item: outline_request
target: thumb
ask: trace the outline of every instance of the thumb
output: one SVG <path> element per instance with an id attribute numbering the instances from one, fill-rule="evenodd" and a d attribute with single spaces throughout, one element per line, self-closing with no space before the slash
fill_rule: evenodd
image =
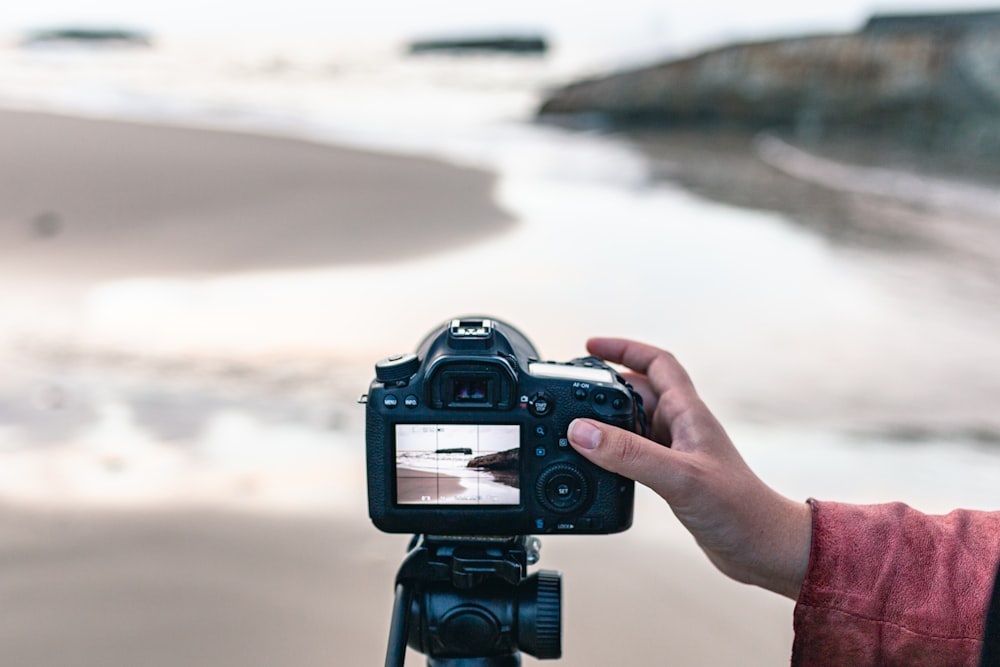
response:
<path id="1" fill-rule="evenodd" d="M 660 493 L 664 483 L 664 474 L 675 468 L 674 459 L 679 454 L 662 445 L 626 430 L 590 419 L 575 419 L 569 426 L 567 434 L 570 443 L 576 451 L 590 461 L 602 468 L 639 482 Z"/>

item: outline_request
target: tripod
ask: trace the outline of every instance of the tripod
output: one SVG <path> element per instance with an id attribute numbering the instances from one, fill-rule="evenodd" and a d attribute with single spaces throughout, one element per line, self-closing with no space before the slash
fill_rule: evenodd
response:
<path id="1" fill-rule="evenodd" d="M 521 650 L 542 659 L 558 659 L 561 654 L 561 575 L 557 572 L 541 570 L 527 577 L 527 566 L 537 563 L 541 541 L 531 536 L 501 537 L 467 537 L 415 536 L 409 554 L 400 567 L 396 579 L 396 590 L 385 667 L 403 667 L 406 645 L 428 656 L 428 667 L 519 667 Z"/>

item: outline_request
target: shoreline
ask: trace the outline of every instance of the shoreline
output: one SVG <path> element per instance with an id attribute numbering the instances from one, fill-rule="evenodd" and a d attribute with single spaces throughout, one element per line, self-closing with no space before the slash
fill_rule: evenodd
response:
<path id="1" fill-rule="evenodd" d="M 398 498 L 411 498 L 411 500 L 398 500 L 402 504 L 443 504 L 447 505 L 476 504 L 518 504 L 520 500 L 520 491 L 518 487 L 501 482 L 495 472 L 476 469 L 473 475 L 463 477 L 419 469 L 406 466 L 397 466 L 397 470 L 405 470 L 409 474 L 396 476 Z M 469 503 L 447 502 L 461 495 L 475 494 L 482 496 L 485 487 L 487 493 L 490 488 L 509 494 L 512 488 L 518 497 L 512 502 L 505 502 L 483 503 Z M 421 497 L 438 497 L 438 502 L 420 501 Z M 463 479 L 475 481 L 474 488 L 463 484 Z"/>

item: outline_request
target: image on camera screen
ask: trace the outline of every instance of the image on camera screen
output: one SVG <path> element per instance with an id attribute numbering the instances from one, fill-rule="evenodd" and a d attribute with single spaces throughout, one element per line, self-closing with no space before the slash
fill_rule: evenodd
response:
<path id="1" fill-rule="evenodd" d="M 395 428 L 396 498 L 400 505 L 518 505 L 520 501 L 519 472 L 520 427 L 515 425 L 417 424 L 397 424 Z"/>

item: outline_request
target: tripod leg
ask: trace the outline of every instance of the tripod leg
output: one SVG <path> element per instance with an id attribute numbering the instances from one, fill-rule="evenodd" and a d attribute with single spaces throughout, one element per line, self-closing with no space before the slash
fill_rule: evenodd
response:
<path id="1" fill-rule="evenodd" d="M 411 591 L 405 584 L 399 583 L 396 587 L 396 592 L 393 609 L 385 663 L 385 667 L 403 667 L 405 659 L 408 633 L 408 621 L 411 603 Z"/>

